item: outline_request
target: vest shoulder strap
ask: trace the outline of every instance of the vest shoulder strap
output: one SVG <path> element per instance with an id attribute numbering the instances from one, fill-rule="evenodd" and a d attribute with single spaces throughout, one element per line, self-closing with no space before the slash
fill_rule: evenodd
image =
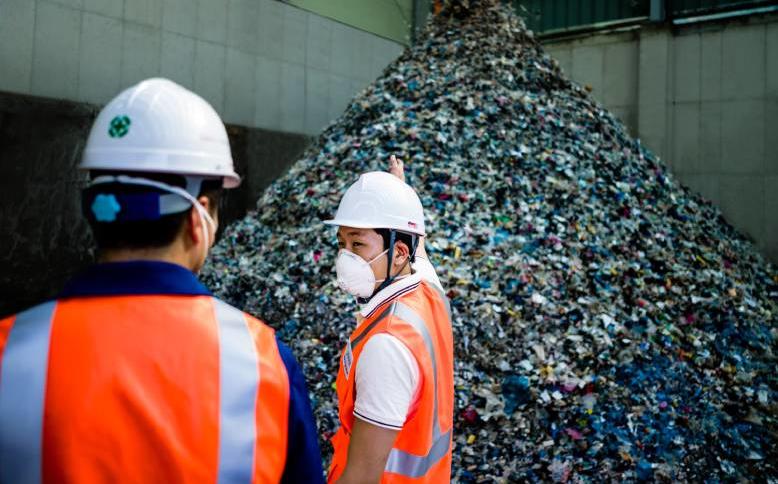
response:
<path id="1" fill-rule="evenodd" d="M 0 482 L 40 482 L 42 478 L 41 457 L 42 453 L 43 421 L 51 329 L 57 305 L 56 301 L 50 301 L 29 309 L 17 315 L 7 339 L 0 367 Z"/>

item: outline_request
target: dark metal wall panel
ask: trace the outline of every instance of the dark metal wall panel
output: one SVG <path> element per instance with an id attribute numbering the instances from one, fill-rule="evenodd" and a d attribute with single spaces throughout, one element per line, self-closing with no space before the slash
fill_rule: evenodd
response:
<path id="1" fill-rule="evenodd" d="M 649 18 L 652 0 L 511 0 L 510 2 L 525 19 L 529 28 L 539 34 L 558 31 L 583 28 L 606 22 L 611 22 L 636 18 Z M 669 18 L 681 18 L 728 11 L 745 10 L 775 4 L 777 0 L 663 0 Z"/>
<path id="2" fill-rule="evenodd" d="M 512 0 L 512 4 L 525 19 L 530 29 L 538 33 L 578 28 L 605 22 L 610 22 L 639 17 L 649 17 L 651 0 Z"/>
<path id="3" fill-rule="evenodd" d="M 701 15 L 725 11 L 747 9 L 775 4 L 775 0 L 671 0 L 667 1 L 669 14 L 673 17 L 680 17 L 696 15 Z"/>

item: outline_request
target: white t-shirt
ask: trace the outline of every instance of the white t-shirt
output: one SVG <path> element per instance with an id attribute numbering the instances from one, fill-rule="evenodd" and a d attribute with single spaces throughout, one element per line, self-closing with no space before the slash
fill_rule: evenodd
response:
<path id="1" fill-rule="evenodd" d="M 411 407 L 418 397 L 420 368 L 410 349 L 395 336 L 387 334 L 377 334 L 368 339 L 362 350 L 356 370 L 356 396 L 354 415 L 367 422 L 388 429 L 401 430 Z M 401 291 L 418 283 L 422 279 L 443 289 L 439 279 L 429 260 L 417 257 L 413 267 L 415 274 L 399 280 L 377 293 L 360 311 L 361 316 L 366 317 L 381 304 Z"/>

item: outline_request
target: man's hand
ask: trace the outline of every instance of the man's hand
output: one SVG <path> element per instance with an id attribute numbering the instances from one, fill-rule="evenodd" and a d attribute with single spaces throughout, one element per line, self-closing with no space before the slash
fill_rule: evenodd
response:
<path id="1" fill-rule="evenodd" d="M 401 160 L 397 159 L 395 155 L 391 155 L 389 165 L 389 173 L 397 177 L 402 181 L 405 182 L 404 164 Z"/>
<path id="2" fill-rule="evenodd" d="M 395 155 L 391 155 L 389 163 L 389 173 L 397 177 L 405 183 L 404 164 L 401 160 L 397 159 Z M 425 238 L 420 236 L 419 244 L 415 255 L 421 258 L 428 259 L 425 247 Z"/>

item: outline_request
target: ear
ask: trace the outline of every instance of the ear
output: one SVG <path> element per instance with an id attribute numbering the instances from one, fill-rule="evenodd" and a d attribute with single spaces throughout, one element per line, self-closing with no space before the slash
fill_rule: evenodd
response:
<path id="1" fill-rule="evenodd" d="M 202 237 L 203 229 L 207 230 L 209 234 L 209 239 L 212 245 L 213 244 L 218 226 L 218 212 L 217 207 L 212 204 L 208 197 L 204 196 L 201 196 L 197 198 L 198 203 L 202 206 L 210 217 L 214 224 L 213 226 L 201 218 L 196 207 L 191 207 L 189 215 L 190 226 L 197 230 L 196 237 L 192 239 L 196 244 Z M 210 234 L 212 230 L 214 233 Z"/>
<path id="2" fill-rule="evenodd" d="M 213 215 L 212 210 L 214 207 L 211 206 L 209 198 L 205 196 L 201 196 L 197 198 L 198 202 L 204 207 L 209 214 Z"/>
<path id="3" fill-rule="evenodd" d="M 191 242 L 195 244 L 199 243 L 203 236 L 202 229 L 203 221 L 200 216 L 196 207 L 192 206 L 188 211 L 186 228 L 188 237 Z M 211 206 L 209 200 L 206 196 L 201 196 L 196 200 L 210 213 Z"/>
<path id="4" fill-rule="evenodd" d="M 408 247 L 405 243 L 400 241 L 396 241 L 394 247 L 394 252 L 393 256 L 392 265 L 399 267 L 403 265 L 407 262 L 410 252 Z"/>
<path id="5" fill-rule="evenodd" d="M 187 239 L 194 245 L 198 244 L 203 237 L 202 230 L 202 222 L 196 208 L 192 206 L 187 213 L 187 221 L 185 229 L 186 231 Z"/>

